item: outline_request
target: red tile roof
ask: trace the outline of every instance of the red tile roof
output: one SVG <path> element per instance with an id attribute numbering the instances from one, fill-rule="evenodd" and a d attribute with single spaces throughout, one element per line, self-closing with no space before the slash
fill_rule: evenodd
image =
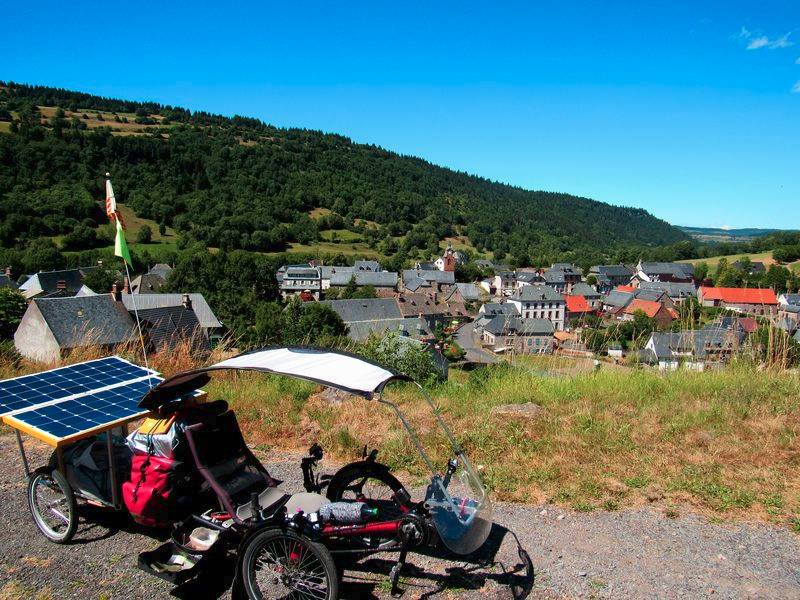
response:
<path id="1" fill-rule="evenodd" d="M 566 307 L 568 313 L 583 313 L 590 312 L 591 310 L 586 299 L 583 295 L 565 295 Z"/>
<path id="2" fill-rule="evenodd" d="M 699 291 L 704 300 L 716 300 L 731 304 L 775 305 L 777 305 L 777 298 L 775 293 L 772 289 L 756 288 L 738 288 L 712 287 L 700 286 Z"/>
<path id="3" fill-rule="evenodd" d="M 615 288 L 616 291 L 632 293 L 636 290 L 635 289 L 634 287 L 630 285 L 620 285 Z"/>
<path id="4" fill-rule="evenodd" d="M 624 308 L 624 313 L 629 314 L 634 314 L 637 310 L 641 310 L 649 317 L 655 317 L 658 312 L 663 308 L 663 305 L 658 302 L 638 299 L 634 299 Z"/>

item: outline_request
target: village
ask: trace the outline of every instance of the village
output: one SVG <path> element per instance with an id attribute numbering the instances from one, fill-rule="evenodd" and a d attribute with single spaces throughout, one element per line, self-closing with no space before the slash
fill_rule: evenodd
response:
<path id="1" fill-rule="evenodd" d="M 448 245 L 442 255 L 399 272 L 385 271 L 377 260 L 354 260 L 353 265 L 328 265 L 321 261 L 284 265 L 275 274 L 283 301 L 327 304 L 341 319 L 354 343 L 390 334 L 402 342 L 427 349 L 444 378 L 451 363 L 488 364 L 526 355 L 555 355 L 604 361 L 660 370 L 721 368 L 735 356 L 754 352 L 760 327 L 782 331 L 800 342 L 800 295 L 761 288 L 714 287 L 710 279 L 698 280 L 691 263 L 639 261 L 636 265 L 593 265 L 585 272 L 571 263 L 556 263 L 547 268 L 516 268 L 480 258 L 472 265 L 487 276 L 470 281 L 457 281 L 456 274 L 466 266 L 467 256 Z M 146 272 L 108 290 L 91 290 L 85 283 L 86 276 L 103 265 L 35 273 L 13 280 L 9 268 L 0 278 L 0 286 L 18 290 L 29 304 L 13 336 L 18 354 L 34 361 L 53 363 L 77 348 L 98 347 L 107 349 L 141 340 L 150 352 L 188 342 L 195 351 L 206 352 L 226 337 L 226 328 L 202 294 L 187 290 L 180 293 L 165 292 L 172 268 L 164 263 L 151 266 Z M 743 266 L 752 271 L 765 270 L 763 263 L 749 261 Z"/>

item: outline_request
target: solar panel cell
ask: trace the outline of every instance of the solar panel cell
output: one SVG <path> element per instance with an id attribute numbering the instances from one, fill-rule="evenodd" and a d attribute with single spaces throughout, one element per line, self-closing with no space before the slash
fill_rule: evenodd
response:
<path id="1" fill-rule="evenodd" d="M 95 390 L 155 374 L 154 372 L 114 356 L 60 368 L 32 375 L 28 375 L 0 382 L 0 415 L 35 407 Z"/>

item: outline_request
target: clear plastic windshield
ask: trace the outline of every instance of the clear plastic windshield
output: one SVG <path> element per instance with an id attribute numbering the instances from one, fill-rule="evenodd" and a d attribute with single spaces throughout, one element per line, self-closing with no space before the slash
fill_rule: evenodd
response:
<path id="1" fill-rule="evenodd" d="M 437 475 L 433 477 L 426 494 L 425 505 L 431 514 L 433 522 L 442 541 L 451 551 L 461 555 L 469 554 L 481 547 L 488 537 L 492 526 L 492 509 L 490 500 L 480 480 L 462 452 L 457 459 L 457 467 L 450 478 Z"/>
<path id="2" fill-rule="evenodd" d="M 467 555 L 481 547 L 488 537 L 492 526 L 492 508 L 488 494 L 480 479 L 449 429 L 442 419 L 437 408 L 423 388 L 417 384 L 433 413 L 452 450 L 453 459 L 450 465 L 433 465 L 419 438 L 403 414 L 395 404 L 386 400 L 382 394 L 380 401 L 392 408 L 403 424 L 420 454 L 433 476 L 426 492 L 425 505 L 430 513 L 435 527 L 443 543 L 452 551 L 460 555 Z"/>

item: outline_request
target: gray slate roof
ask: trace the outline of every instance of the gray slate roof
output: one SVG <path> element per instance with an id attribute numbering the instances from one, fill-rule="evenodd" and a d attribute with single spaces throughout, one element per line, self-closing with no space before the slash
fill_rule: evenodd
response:
<path id="1" fill-rule="evenodd" d="M 84 267 L 80 268 L 51 271 L 41 271 L 33 275 L 19 287 L 24 292 L 34 292 L 34 290 L 41 290 L 40 293 L 49 294 L 56 292 L 58 289 L 59 282 L 64 282 L 65 289 L 73 295 L 82 287 L 85 274 L 96 269 L 98 267 Z"/>
<path id="2" fill-rule="evenodd" d="M 361 286 L 371 285 L 375 287 L 396 287 L 398 280 L 398 274 L 394 272 L 380 271 L 357 271 L 353 270 L 349 272 L 344 272 L 338 271 L 330 276 L 330 282 L 331 286 L 344 286 L 348 285 L 351 279 L 355 278 L 356 285 Z"/>
<path id="3" fill-rule="evenodd" d="M 160 275 L 155 273 L 151 272 L 138 276 L 132 280 L 131 285 L 132 292 L 138 294 L 140 293 L 157 292 L 166 285 L 166 279 Z"/>
<path id="4" fill-rule="evenodd" d="M 554 327 L 551 321 L 544 319 L 525 319 L 515 316 L 497 315 L 488 322 L 484 327 L 485 330 L 495 335 L 506 335 L 510 334 L 523 335 L 552 335 L 554 331 Z"/>
<path id="5" fill-rule="evenodd" d="M 18 287 L 16 283 L 10 278 L 4 274 L 0 274 L 0 288 L 8 287 L 16 290 Z"/>
<path id="6" fill-rule="evenodd" d="M 548 284 L 566 284 L 566 278 L 565 271 L 558 269 L 547 269 L 542 274 L 544 281 Z"/>
<path id="7" fill-rule="evenodd" d="M 648 289 L 640 288 L 633 292 L 635 298 L 641 300 L 657 302 L 660 302 L 663 297 L 665 296 L 666 292 L 662 290 L 656 289 Z"/>
<path id="8" fill-rule="evenodd" d="M 623 308 L 629 304 L 634 298 L 634 293 L 626 292 L 615 290 L 613 290 L 603 298 L 603 304 L 619 308 Z"/>
<path id="9" fill-rule="evenodd" d="M 684 353 L 691 352 L 694 358 L 701 359 L 705 358 L 709 350 L 730 348 L 741 342 L 744 337 L 742 332 L 712 327 L 708 327 L 701 330 L 691 330 L 676 332 L 653 332 L 652 339 L 656 356 L 660 359 L 673 359 L 673 352 Z"/>
<path id="10" fill-rule="evenodd" d="M 667 293 L 670 298 L 677 299 L 691 297 L 696 297 L 697 293 L 697 288 L 693 282 L 659 282 L 661 281 L 651 282 L 644 281 L 639 284 L 639 290 L 659 290 Z"/>
<path id="11" fill-rule="evenodd" d="M 668 275 L 681 278 L 692 277 L 694 274 L 694 266 L 690 263 L 660 262 L 641 262 L 641 270 L 648 275 L 658 275 L 656 276 Z"/>
<path id="12" fill-rule="evenodd" d="M 573 295 L 579 295 L 583 296 L 587 299 L 600 299 L 600 294 L 595 288 L 584 282 L 578 282 L 573 285 L 571 293 Z"/>
<path id="13" fill-rule="evenodd" d="M 512 303 L 485 303 L 482 308 L 485 315 L 518 315 L 519 313 L 517 307 Z"/>
<path id="14" fill-rule="evenodd" d="M 625 277 L 630 278 L 633 274 L 633 270 L 622 264 L 617 265 L 595 265 L 590 268 L 590 272 L 618 278 Z"/>
<path id="15" fill-rule="evenodd" d="M 448 300 L 457 292 L 459 292 L 465 301 L 476 301 L 480 299 L 481 295 L 481 288 L 474 283 L 456 283 L 453 289 L 447 298 Z"/>
<path id="16" fill-rule="evenodd" d="M 800 343 L 800 329 L 798 329 L 798 331 L 794 334 L 793 338 L 799 343 Z"/>
<path id="17" fill-rule="evenodd" d="M 531 271 L 516 271 L 516 277 L 517 281 L 522 282 L 533 284 L 534 283 L 544 282 L 546 280 L 539 273 Z"/>
<path id="18" fill-rule="evenodd" d="M 565 301 L 562 295 L 548 285 L 527 285 L 519 289 L 513 299 L 529 302 L 534 301 L 559 302 L 564 303 Z"/>
<path id="19" fill-rule="evenodd" d="M 360 271 L 370 271 L 377 272 L 381 271 L 381 264 L 374 260 L 357 260 L 354 264 L 354 269 Z"/>
<path id="20" fill-rule="evenodd" d="M 800 306 L 800 294 L 790 294 L 786 293 L 788 294 L 783 294 L 788 305 Z"/>
<path id="21" fill-rule="evenodd" d="M 137 310 L 183 306 L 183 294 L 177 293 L 146 294 L 123 294 L 122 299 L 123 303 L 128 310 L 132 311 L 135 305 Z M 192 309 L 201 325 L 205 330 L 223 327 L 201 293 L 189 293 L 192 304 Z"/>
<path id="22" fill-rule="evenodd" d="M 183 341 L 190 341 L 195 348 L 209 349 L 209 342 L 196 315 L 193 310 L 188 309 L 181 305 L 168 307 L 147 309 L 138 311 L 140 321 L 152 348 L 158 350 L 165 347 L 173 348 Z"/>
<path id="23" fill-rule="evenodd" d="M 166 280 L 169 276 L 173 270 L 171 266 L 167 264 L 163 263 L 156 263 L 147 273 L 158 276 Z"/>
<path id="24" fill-rule="evenodd" d="M 342 319 L 349 328 L 349 337 L 357 341 L 362 341 L 368 338 L 371 334 L 384 332 L 388 330 L 399 330 L 403 327 L 408 325 L 408 320 L 403 317 L 397 302 L 394 298 L 370 298 L 366 299 L 348 299 L 323 301 L 323 303 L 329 305 Z"/>
<path id="25" fill-rule="evenodd" d="M 432 270 L 416 269 L 411 269 L 402 271 L 404 286 L 409 287 L 408 282 L 412 282 L 418 279 L 422 279 L 427 282 L 433 282 L 441 284 L 455 284 L 455 274 L 451 271 L 440 271 L 437 269 Z"/>
<path id="26" fill-rule="evenodd" d="M 53 298 L 36 298 L 32 300 L 42 315 L 61 348 L 73 348 L 89 345 L 113 345 L 136 340 L 135 323 L 122 303 L 114 302 L 109 294 L 92 296 Z"/>

